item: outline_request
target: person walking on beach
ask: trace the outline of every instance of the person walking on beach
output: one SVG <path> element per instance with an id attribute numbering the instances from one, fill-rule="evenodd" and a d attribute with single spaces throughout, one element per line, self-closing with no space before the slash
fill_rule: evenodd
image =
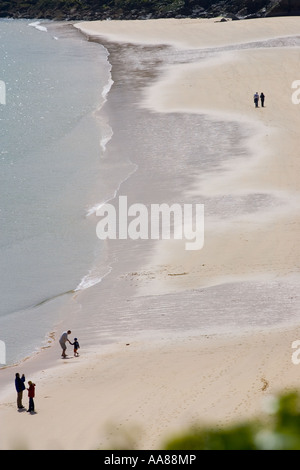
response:
<path id="1" fill-rule="evenodd" d="M 20 374 L 18 373 L 16 373 L 15 378 L 15 386 L 17 393 L 17 406 L 18 410 L 23 409 L 24 409 L 24 406 L 22 404 L 23 392 L 25 389 L 26 388 L 24 384 L 25 380 L 25 375 L 23 374 L 20 378 Z"/>
<path id="2" fill-rule="evenodd" d="M 260 97 L 261 102 L 261 106 L 264 107 L 264 104 L 265 96 L 263 92 L 261 92 Z"/>
<path id="3" fill-rule="evenodd" d="M 74 357 L 78 357 L 79 355 L 78 350 L 80 347 L 79 343 L 77 338 L 74 338 L 74 343 L 70 343 L 74 346 Z"/>
<path id="4" fill-rule="evenodd" d="M 68 335 L 71 334 L 71 330 L 69 330 L 67 331 L 62 333 L 62 334 L 59 340 L 60 345 L 62 349 L 62 357 L 65 358 L 66 356 L 66 344 L 67 340 L 70 344 L 72 344 L 68 338 Z"/>
<path id="5" fill-rule="evenodd" d="M 29 387 L 27 388 L 28 392 L 29 402 L 29 407 L 27 411 L 28 412 L 33 412 L 35 411 L 34 400 L 33 400 L 35 396 L 35 384 L 31 382 L 33 381 L 28 381 L 28 383 Z"/>
<path id="6" fill-rule="evenodd" d="M 254 95 L 254 103 L 256 108 L 258 107 L 259 97 L 259 95 L 257 91 Z"/>

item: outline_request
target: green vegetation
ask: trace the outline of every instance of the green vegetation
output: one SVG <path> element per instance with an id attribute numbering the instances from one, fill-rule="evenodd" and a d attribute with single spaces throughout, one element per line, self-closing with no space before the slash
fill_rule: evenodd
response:
<path id="1" fill-rule="evenodd" d="M 27 18 L 64 19 L 72 20 L 119 19 L 139 19 L 173 17 L 210 17 L 224 15 L 239 15 L 243 17 L 250 15 L 264 16 L 269 6 L 274 4 L 274 0 L 162 0 L 13 0 L 5 1 L 0 1 L 0 17 Z"/>
<path id="2" fill-rule="evenodd" d="M 233 425 L 229 427 L 220 429 L 193 428 L 189 430 L 182 435 L 171 438 L 163 447 L 164 450 L 300 450 L 300 396 L 298 392 L 293 391 L 273 398 L 270 397 L 265 416 L 257 420 L 245 423 Z"/>
<path id="3" fill-rule="evenodd" d="M 182 0 L 36 0 L 12 0 L 0 2 L 0 16 L 25 17 L 54 18 L 60 17 L 72 19 L 91 18 L 105 19 L 106 17 L 117 18 L 125 18 L 129 15 L 131 17 L 145 15 L 164 16 L 169 14 L 173 15 L 187 11 L 189 13 L 191 5 L 200 3 L 209 4 L 206 0 L 200 2 L 192 0 L 188 1 Z"/>

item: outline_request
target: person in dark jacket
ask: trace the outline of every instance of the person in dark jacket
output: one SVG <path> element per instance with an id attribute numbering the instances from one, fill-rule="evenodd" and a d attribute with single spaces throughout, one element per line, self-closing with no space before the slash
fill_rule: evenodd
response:
<path id="1" fill-rule="evenodd" d="M 74 338 L 74 341 L 75 342 L 71 343 L 74 347 L 74 356 L 77 357 L 79 356 L 78 350 L 80 347 L 79 342 L 77 338 Z"/>
<path id="2" fill-rule="evenodd" d="M 15 380 L 15 386 L 17 393 L 17 408 L 19 409 L 23 409 L 24 407 L 22 404 L 23 392 L 25 389 L 26 388 L 24 384 L 25 380 L 25 378 L 24 373 L 20 378 L 20 374 L 18 373 L 16 373 Z"/>
<path id="3" fill-rule="evenodd" d="M 265 96 L 263 92 L 261 92 L 260 97 L 261 102 L 261 106 L 264 107 Z"/>

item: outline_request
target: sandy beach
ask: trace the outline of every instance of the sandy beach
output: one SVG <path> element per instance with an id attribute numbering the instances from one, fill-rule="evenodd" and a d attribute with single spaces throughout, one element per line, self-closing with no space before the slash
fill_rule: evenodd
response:
<path id="1" fill-rule="evenodd" d="M 300 386 L 298 366 L 292 362 L 292 343 L 300 338 L 299 293 L 299 188 L 298 131 L 300 123 L 299 106 L 293 100 L 293 83 L 299 79 L 300 17 L 221 22 L 217 20 L 166 20 L 86 22 L 75 25 L 88 36 L 101 38 L 105 43 L 171 47 L 175 56 L 185 57 L 185 51 L 211 51 L 212 55 L 205 60 L 186 59 L 160 69 L 160 73 L 144 87 L 138 107 L 158 116 L 205 116 L 209 120 L 242 127 L 241 154 L 220 164 L 217 171 L 193 175 L 192 184 L 186 185 L 185 192 L 195 202 L 215 201 L 217 205 L 226 202 L 229 211 L 219 215 L 209 211 L 205 212 L 205 240 L 203 249 L 189 252 L 183 248 L 184 240 L 156 242 L 145 249 L 139 245 L 134 253 L 128 250 L 101 284 L 85 291 L 74 294 L 68 317 L 54 329 L 48 344 L 40 353 L 15 366 L 2 369 L 0 375 L 0 449 L 161 449 L 167 438 L 193 424 L 215 424 L 219 426 L 261 415 L 266 397 Z M 109 293 L 109 301 L 102 306 L 116 311 L 127 305 L 124 316 L 132 310 L 140 311 L 142 328 L 139 335 L 116 336 L 116 342 L 89 346 L 77 358 L 71 357 L 63 361 L 59 356 L 58 337 L 62 331 L 76 324 L 77 317 L 101 301 L 101 295 Z M 13 380 L 15 372 L 25 373 L 26 379 L 36 382 L 36 415 L 17 411 Z M 189 322 L 185 332 L 152 334 L 152 328 L 170 316 L 183 323 L 185 308 L 192 319 L 205 310 L 202 324 Z M 213 323 L 214 316 L 228 315 L 227 334 L 204 329 Z M 265 108 L 254 108 L 253 95 L 257 91 L 266 94 Z M 234 200 L 243 201 L 242 210 L 233 212 L 229 203 Z M 245 323 L 239 332 L 234 325 L 244 318 Z M 184 181 L 186 176 L 182 170 L 178 177 Z M 154 312 L 156 316 L 147 321 L 147 315 Z"/>

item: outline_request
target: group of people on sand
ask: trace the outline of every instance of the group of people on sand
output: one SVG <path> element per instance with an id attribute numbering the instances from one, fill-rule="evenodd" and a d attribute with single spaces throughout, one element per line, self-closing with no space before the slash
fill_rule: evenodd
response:
<path id="1" fill-rule="evenodd" d="M 35 413 L 35 403 L 34 405 L 35 389 L 36 385 L 32 381 L 28 381 L 28 389 L 25 385 L 25 375 L 20 376 L 20 374 L 16 372 L 15 379 L 15 386 L 17 394 L 17 407 L 18 411 L 22 411 L 26 409 L 25 408 L 22 403 L 23 397 L 23 392 L 27 389 L 28 392 L 29 404 L 27 412 Z M 66 350 L 67 348 L 66 343 L 69 342 L 74 348 L 73 350 L 75 358 L 79 356 L 78 350 L 80 346 L 77 338 L 75 338 L 73 343 L 68 339 L 68 335 L 71 334 L 71 330 L 63 332 L 59 340 L 60 345 L 62 349 L 62 356 L 63 358 L 67 357 Z"/>
<path id="2" fill-rule="evenodd" d="M 264 107 L 265 96 L 263 92 L 260 93 L 260 96 L 257 91 L 254 95 L 254 103 L 256 108 L 260 107 L 259 106 L 259 98 L 261 101 L 261 106 Z"/>
<path id="3" fill-rule="evenodd" d="M 23 396 L 23 392 L 26 388 L 25 383 L 25 376 L 26 375 L 22 374 L 21 378 L 19 373 L 16 373 L 15 380 L 15 386 L 17 393 L 17 407 L 19 411 L 24 410 L 25 410 L 25 408 L 22 403 Z M 29 400 L 29 406 L 27 412 L 34 413 L 35 411 L 34 399 L 35 395 L 35 385 L 32 381 L 28 381 L 28 388 L 27 388 Z"/>
<path id="4" fill-rule="evenodd" d="M 72 344 L 74 347 L 73 351 L 74 353 L 74 357 L 78 357 L 79 355 L 78 350 L 80 347 L 78 340 L 75 336 L 73 344 L 68 338 L 68 335 L 71 334 L 71 330 L 69 330 L 64 332 L 63 332 L 59 340 L 60 345 L 62 349 L 62 355 L 60 355 L 64 358 L 67 357 L 66 350 L 67 348 L 66 343 L 69 342 L 71 346 Z"/>

